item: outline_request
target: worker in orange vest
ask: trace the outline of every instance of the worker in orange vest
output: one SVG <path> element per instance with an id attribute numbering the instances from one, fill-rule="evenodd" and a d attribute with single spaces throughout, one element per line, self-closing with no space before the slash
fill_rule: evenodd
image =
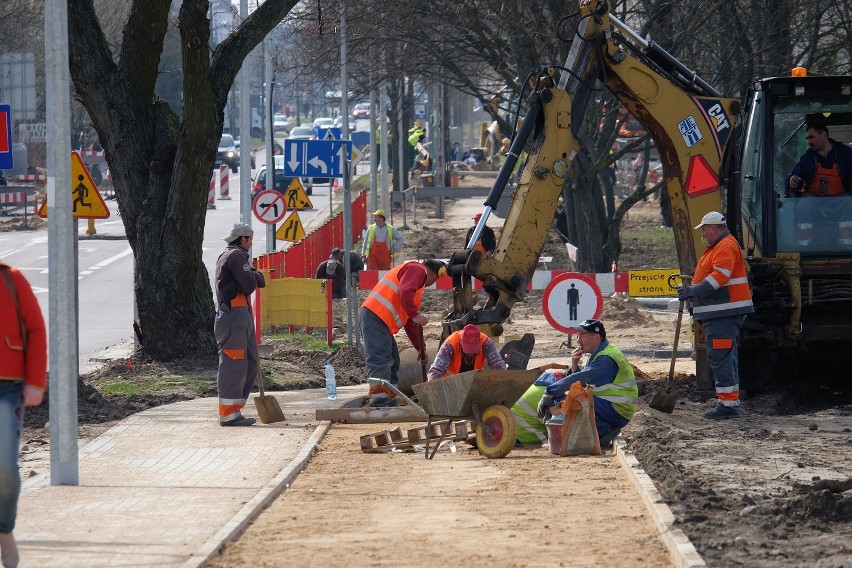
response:
<path id="1" fill-rule="evenodd" d="M 371 291 L 359 310 L 359 317 L 364 345 L 365 360 L 369 378 L 383 379 L 393 385 L 399 384 L 397 374 L 400 364 L 399 350 L 394 336 L 403 327 L 413 346 L 425 357 L 425 350 L 420 347 L 420 328 L 428 322 L 428 318 L 420 312 L 424 288 L 435 283 L 439 277 L 446 273 L 446 264 L 433 258 L 421 261 L 408 261 L 388 271 Z M 381 385 L 370 386 L 370 406 L 396 406 L 395 392 Z M 425 359 L 420 362 L 425 365 Z"/>
<path id="2" fill-rule="evenodd" d="M 430 381 L 472 370 L 481 370 L 486 367 L 493 369 L 506 370 L 507 366 L 495 344 L 486 334 L 480 332 L 476 325 L 468 324 L 461 330 L 455 332 L 448 336 L 442 345 L 427 375 L 428 380 Z"/>

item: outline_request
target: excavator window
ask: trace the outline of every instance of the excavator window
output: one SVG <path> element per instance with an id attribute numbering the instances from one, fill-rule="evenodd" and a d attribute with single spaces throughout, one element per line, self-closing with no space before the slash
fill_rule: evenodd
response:
<path id="1" fill-rule="evenodd" d="M 775 224 L 777 249 L 782 252 L 798 252 L 805 256 L 852 254 L 852 194 L 846 193 L 820 197 L 816 179 L 812 183 L 812 189 L 801 196 L 787 188 L 786 179 L 808 147 L 806 139 L 807 125 L 815 118 L 826 125 L 831 139 L 843 144 L 852 140 L 852 103 L 847 100 L 802 101 L 799 97 L 786 101 L 782 98 L 776 105 L 773 117 L 774 126 L 773 163 L 771 177 L 777 206 L 773 209 L 778 213 Z"/>

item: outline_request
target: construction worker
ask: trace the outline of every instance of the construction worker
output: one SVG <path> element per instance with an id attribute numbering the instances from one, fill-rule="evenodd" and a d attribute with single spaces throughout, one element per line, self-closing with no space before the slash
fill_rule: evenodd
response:
<path id="1" fill-rule="evenodd" d="M 494 231 L 486 225 L 483 228 L 480 234 L 480 238 L 476 243 L 474 249 L 484 254 L 491 255 L 496 248 L 496 237 Z M 478 213 L 473 216 L 474 226 L 468 230 L 465 240 L 465 247 L 469 243 L 475 228 L 482 216 L 482 213 Z"/>
<path id="2" fill-rule="evenodd" d="M 389 270 L 393 265 L 393 254 L 401 249 L 404 243 L 403 235 L 391 225 L 386 222 L 386 212 L 382 209 L 378 209 L 373 213 L 374 221 L 367 230 L 367 234 L 362 247 L 362 260 L 369 270 Z"/>
<path id="3" fill-rule="evenodd" d="M 572 384 L 579 380 L 584 387 L 590 383 L 595 386 L 594 401 L 595 420 L 601 446 L 608 445 L 628 423 L 634 414 L 638 398 L 638 388 L 632 366 L 621 352 L 607 340 L 604 325 L 597 319 L 582 321 L 578 326 L 578 345 L 572 353 L 571 368 L 547 371 L 533 384 L 546 387 L 537 408 L 537 414 L 543 423 L 551 417 L 550 408 L 561 402 Z M 590 354 L 589 363 L 580 369 L 580 360 L 584 354 Z"/>
<path id="4" fill-rule="evenodd" d="M 706 214 L 695 228 L 700 230 L 708 245 L 696 266 L 691 285 L 681 287 L 678 292 L 678 299 L 691 301 L 693 318 L 701 323 L 706 335 L 706 351 L 714 379 L 717 401 L 715 409 L 705 412 L 704 417 L 710 419 L 726 419 L 740 416 L 737 336 L 746 314 L 754 312 L 753 304 L 742 252 L 737 241 L 728 231 L 725 218 L 720 212 L 713 211 Z"/>
<path id="5" fill-rule="evenodd" d="M 423 146 L 417 147 L 422 143 L 425 138 L 425 131 L 422 127 L 422 121 L 418 119 L 413 126 L 409 129 L 407 140 L 413 151 L 412 156 L 412 169 L 416 170 L 421 169 L 428 169 L 428 163 L 429 157 L 428 153 L 422 150 Z M 427 167 L 421 167 L 424 159 Z M 421 155 L 423 155 L 423 159 L 421 160 Z"/>
<path id="6" fill-rule="evenodd" d="M 495 344 L 486 334 L 480 332 L 476 325 L 468 324 L 461 330 L 454 332 L 446 338 L 428 372 L 427 377 L 429 381 L 473 370 L 483 370 L 486 366 L 490 369 L 506 370 L 507 366 Z"/>
<path id="7" fill-rule="evenodd" d="M 346 270 L 343 261 L 343 252 L 338 248 L 333 248 L 330 256 L 328 260 L 324 261 L 318 265 L 314 278 L 319 279 L 328 279 L 332 281 L 332 299 L 339 299 L 346 298 Z"/>
<path id="8" fill-rule="evenodd" d="M 215 283 L 219 305 L 214 324 L 214 331 L 219 351 L 219 364 L 217 377 L 218 393 L 218 413 L 221 426 L 252 426 L 256 419 L 243 416 L 241 411 L 255 382 L 258 361 L 255 328 L 249 297 L 256 289 L 265 287 L 265 278 L 251 265 L 248 252 L 252 244 L 253 230 L 247 223 L 236 223 L 228 234 L 222 237 L 229 245 L 217 259 Z"/>
<path id="9" fill-rule="evenodd" d="M 446 273 L 446 264 L 434 258 L 421 261 L 409 261 L 388 271 L 371 291 L 359 310 L 360 319 L 368 377 L 383 379 L 394 385 L 398 384 L 397 373 L 400 365 L 399 350 L 394 336 L 403 327 L 413 346 L 421 353 L 420 328 L 428 322 L 428 318 L 419 312 L 424 288 L 435 283 L 439 277 Z M 396 406 L 395 393 L 381 385 L 370 386 L 370 406 Z M 423 366 L 427 363 L 425 359 L 420 361 Z"/>

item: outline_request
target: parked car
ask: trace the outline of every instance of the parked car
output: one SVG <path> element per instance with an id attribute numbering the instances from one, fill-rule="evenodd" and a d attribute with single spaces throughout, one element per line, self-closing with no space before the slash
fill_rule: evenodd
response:
<path id="1" fill-rule="evenodd" d="M 333 126 L 337 127 L 342 129 L 343 123 L 343 117 L 339 117 L 335 119 Z M 348 126 L 349 132 L 355 131 L 356 127 L 355 123 L 353 120 L 349 120 L 349 124 Z"/>
<path id="2" fill-rule="evenodd" d="M 356 104 L 351 114 L 353 119 L 369 119 L 370 115 L 370 106 L 369 102 L 362 102 Z"/>
<path id="3" fill-rule="evenodd" d="M 294 177 L 284 175 L 284 155 L 276 155 L 273 157 L 275 162 L 274 183 L 273 188 L 284 196 L 286 191 L 294 179 Z M 266 190 L 266 165 L 262 165 L 258 170 L 253 181 L 251 197 L 253 201 L 261 191 Z M 301 178 L 303 186 L 307 195 L 312 195 L 312 190 L 313 184 L 311 180 L 306 178 Z"/>
<path id="4" fill-rule="evenodd" d="M 314 127 L 326 128 L 334 126 L 335 119 L 328 117 L 322 117 L 314 119 L 313 123 Z"/>
<path id="5" fill-rule="evenodd" d="M 283 114 L 274 114 L 273 117 L 273 132 L 277 133 L 278 132 L 285 133 L 289 132 L 289 119 Z"/>
<path id="6" fill-rule="evenodd" d="M 239 167 L 240 155 L 236 148 L 233 136 L 229 134 L 223 134 L 218 147 L 215 165 L 216 168 L 221 164 L 227 164 L 234 173 L 238 173 Z"/>

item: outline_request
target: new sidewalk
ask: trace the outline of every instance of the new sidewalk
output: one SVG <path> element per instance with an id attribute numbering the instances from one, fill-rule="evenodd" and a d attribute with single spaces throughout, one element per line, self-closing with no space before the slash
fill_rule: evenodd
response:
<path id="1" fill-rule="evenodd" d="M 315 409 L 338 406 L 366 392 L 365 385 L 338 388 L 338 401 L 327 401 L 324 388 L 274 393 L 287 418 L 286 422 L 242 428 L 222 428 L 218 423 L 215 398 L 196 399 L 155 408 L 130 416 L 79 450 L 79 487 L 50 486 L 49 472 L 23 481 L 16 531 L 23 567 L 62 567 L 169 566 L 190 568 L 199 565 L 251 517 L 281 493 L 306 465 L 317 443 L 329 428 L 329 423 L 315 420 Z M 252 395 L 244 411 L 247 416 L 256 416 Z"/>

